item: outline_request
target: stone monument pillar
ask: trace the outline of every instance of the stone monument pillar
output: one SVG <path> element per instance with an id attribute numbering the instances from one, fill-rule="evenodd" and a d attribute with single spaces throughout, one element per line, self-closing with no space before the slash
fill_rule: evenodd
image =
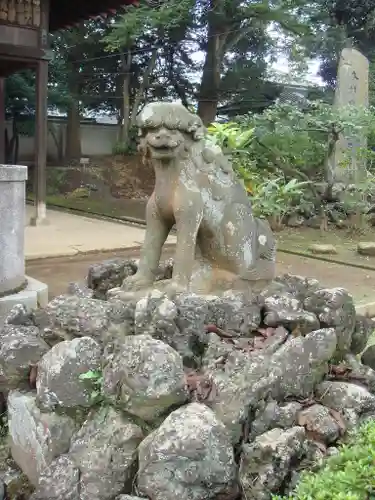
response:
<path id="1" fill-rule="evenodd" d="M 5 318 L 14 305 L 22 304 L 31 309 L 41 306 L 45 306 L 48 301 L 48 290 L 47 285 L 25 275 L 24 240 L 25 222 L 25 195 L 27 175 L 27 166 L 7 165 L 0 164 L 0 329 L 3 325 Z"/>
<path id="2" fill-rule="evenodd" d="M 345 48 L 342 51 L 339 63 L 334 101 L 334 107 L 337 109 L 349 105 L 364 108 L 368 107 L 369 71 L 369 61 L 362 53 L 353 48 Z M 342 135 L 336 144 L 334 152 L 329 161 L 329 169 L 335 182 L 342 182 L 346 184 L 356 183 L 365 179 L 365 167 L 364 163 L 358 156 L 358 149 L 366 147 L 367 138 L 359 133 L 357 137 L 345 137 Z M 347 162 L 349 152 L 349 164 Z"/>

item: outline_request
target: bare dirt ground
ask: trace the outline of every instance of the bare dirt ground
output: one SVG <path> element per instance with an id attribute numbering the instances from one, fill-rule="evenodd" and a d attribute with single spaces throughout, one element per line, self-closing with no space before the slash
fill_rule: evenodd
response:
<path id="1" fill-rule="evenodd" d="M 278 241 L 278 248 L 285 249 L 309 254 L 308 248 L 312 243 L 331 244 L 337 249 L 337 254 L 333 255 L 324 255 L 325 258 L 329 259 L 342 261 L 351 264 L 362 265 L 375 268 L 375 257 L 362 256 L 357 253 L 357 246 L 359 242 L 375 242 L 375 227 L 370 226 L 358 232 L 347 229 L 338 229 L 330 226 L 328 231 L 323 232 L 318 229 L 305 227 L 297 228 L 285 228 L 281 231 L 275 234 Z"/>
<path id="2" fill-rule="evenodd" d="M 375 271 L 369 271 L 342 265 L 291 255 L 284 254 L 280 252 L 277 259 L 277 274 L 290 273 L 318 279 L 326 287 L 342 287 L 348 289 L 358 303 L 370 302 L 375 296 L 374 286 L 375 278 Z M 84 282 L 90 264 L 113 258 L 138 258 L 138 251 L 127 250 L 126 251 L 95 253 L 70 257 L 45 259 L 27 262 L 27 274 L 48 284 L 50 292 L 50 299 L 65 292 L 70 282 Z M 162 259 L 167 258 L 173 255 L 173 251 L 169 249 L 163 253 Z"/>
<path id="3" fill-rule="evenodd" d="M 311 254 L 308 248 L 312 243 L 333 244 L 338 253 L 334 255 L 323 255 L 327 260 L 346 262 L 350 264 L 362 265 L 375 269 L 375 257 L 370 257 L 359 255 L 356 250 L 359 242 L 375 241 L 375 227 L 370 226 L 360 232 L 354 232 L 347 229 L 340 229 L 330 226 L 328 231 L 322 232 L 318 229 L 306 227 L 296 228 L 285 228 L 281 231 L 275 233 L 278 243 L 278 248 L 307 254 Z M 67 198 L 62 195 L 50 195 L 47 200 L 50 204 L 65 208 L 69 208 L 93 214 L 98 214 L 123 219 L 128 217 L 140 220 L 144 220 L 147 199 L 128 199 L 123 197 L 116 199 L 107 199 L 96 195 L 88 198 L 76 199 Z"/>

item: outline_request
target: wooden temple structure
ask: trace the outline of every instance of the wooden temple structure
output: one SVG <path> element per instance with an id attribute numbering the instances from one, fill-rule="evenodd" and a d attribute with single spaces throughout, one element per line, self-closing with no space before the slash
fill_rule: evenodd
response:
<path id="1" fill-rule="evenodd" d="M 31 68 L 36 71 L 36 97 L 35 172 L 35 213 L 31 223 L 35 225 L 42 224 L 46 219 L 46 185 L 47 133 L 47 95 L 49 51 L 48 42 L 48 32 L 70 27 L 86 19 L 100 17 L 114 12 L 123 6 L 137 3 L 137 0 L 76 0 L 72 1 L 62 0 L 0 0 L 0 164 L 5 163 L 5 114 L 4 83 L 7 76 L 22 69 Z"/>

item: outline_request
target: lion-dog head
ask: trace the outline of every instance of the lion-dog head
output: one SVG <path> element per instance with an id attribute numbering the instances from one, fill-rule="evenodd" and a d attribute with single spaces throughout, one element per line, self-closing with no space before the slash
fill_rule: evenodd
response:
<path id="1" fill-rule="evenodd" d="M 203 139 L 205 133 L 205 129 L 201 120 L 198 116 L 191 113 L 183 106 L 177 103 L 157 102 L 145 106 L 137 118 L 137 124 L 139 128 L 140 143 L 138 148 L 143 157 L 153 160 L 157 160 L 167 163 L 179 158 L 185 157 L 194 143 Z"/>

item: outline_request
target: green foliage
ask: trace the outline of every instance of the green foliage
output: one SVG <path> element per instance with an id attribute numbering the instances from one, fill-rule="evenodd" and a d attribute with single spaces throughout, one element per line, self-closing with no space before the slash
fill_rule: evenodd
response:
<path id="1" fill-rule="evenodd" d="M 85 186 L 77 188 L 66 196 L 69 198 L 74 199 L 89 198 L 91 194 L 91 190 L 87 187 L 83 187 Z"/>
<path id="2" fill-rule="evenodd" d="M 373 194 L 375 191 L 375 178 L 372 173 L 368 173 L 366 179 L 357 182 L 349 188 L 342 194 L 341 199 L 343 206 L 347 211 L 349 213 L 359 213 L 366 214 L 373 205 L 372 200 Z"/>
<path id="3" fill-rule="evenodd" d="M 280 226 L 286 216 L 294 211 L 307 200 L 318 206 L 322 204 L 314 185 L 317 181 L 328 181 L 326 163 L 340 134 L 349 137 L 374 133 L 375 129 L 375 116 L 373 108 L 363 109 L 351 106 L 336 110 L 326 103 L 318 101 L 308 103 L 306 109 L 301 110 L 287 104 L 275 104 L 261 114 L 250 114 L 235 121 L 224 123 L 215 123 L 208 128 L 209 136 L 213 142 L 221 146 L 226 153 L 231 155 L 234 169 L 242 180 L 248 192 L 252 197 L 254 212 L 257 216 L 273 217 L 276 227 Z M 374 189 L 374 177 L 368 173 L 372 168 L 375 157 L 374 151 L 366 148 L 358 149 L 358 159 L 362 160 L 367 167 L 363 174 L 365 178 L 356 183 L 356 190 L 346 192 L 344 202 L 347 207 L 366 212 L 369 207 L 369 195 Z M 342 157 L 341 168 L 346 169 L 350 166 L 351 159 L 350 151 Z"/>
<path id="4" fill-rule="evenodd" d="M 230 153 L 242 153 L 251 143 L 254 129 L 248 129 L 242 130 L 238 123 L 231 122 L 222 124 L 220 123 L 214 123 L 207 128 L 208 132 L 214 139 L 215 144 L 219 145 L 224 150 L 228 149 Z"/>
<path id="5" fill-rule="evenodd" d="M 112 149 L 112 155 L 131 155 L 137 153 L 137 143 L 138 131 L 136 127 L 131 127 L 128 134 L 128 141 L 119 141 L 115 143 Z"/>
<path id="6" fill-rule="evenodd" d="M 299 500 L 361 500 L 374 498 L 375 494 L 375 421 L 369 421 L 349 437 L 348 442 L 341 447 L 338 455 L 330 457 L 319 471 L 312 473 L 304 473 L 300 482 L 293 493 L 286 497 L 274 496 L 274 500 L 290 499 Z"/>
<path id="7" fill-rule="evenodd" d="M 131 154 L 135 152 L 135 148 L 133 148 L 126 142 L 117 142 L 112 148 L 112 154 L 115 155 L 126 155 Z"/>
<path id="8" fill-rule="evenodd" d="M 181 29 L 181 25 L 185 24 L 188 16 L 195 3 L 195 0 L 171 0 L 161 4 L 159 8 L 151 8 L 146 1 L 140 1 L 138 6 L 131 5 L 126 8 L 124 13 L 113 26 L 113 28 L 103 41 L 108 51 L 121 50 L 132 47 L 141 36 L 147 31 L 149 36 L 153 34 L 164 34 L 175 29 Z"/>
<path id="9" fill-rule="evenodd" d="M 88 389 L 90 392 L 90 401 L 93 406 L 101 404 L 104 402 L 104 398 L 102 392 L 103 376 L 101 371 L 91 371 L 91 370 L 87 372 L 80 375 L 79 378 L 87 383 Z"/>
<path id="10" fill-rule="evenodd" d="M 295 210 L 303 195 L 304 189 L 309 182 L 300 182 L 296 179 L 292 179 L 287 181 L 282 177 L 266 180 L 254 186 L 254 190 L 252 196 L 252 203 L 254 214 L 259 217 L 274 217 L 276 226 L 281 226 L 286 215 L 290 215 Z"/>
<path id="11" fill-rule="evenodd" d="M 208 132 L 212 142 L 218 145 L 226 152 L 232 156 L 233 165 L 234 169 L 242 180 L 248 192 L 251 197 L 254 214 L 259 217 L 273 218 L 275 226 L 279 227 L 282 223 L 285 216 L 291 213 L 302 198 L 303 190 L 308 182 L 300 182 L 296 179 L 286 180 L 284 175 L 277 176 L 273 175 L 265 180 L 252 157 L 254 145 L 254 134 L 255 128 L 243 128 L 239 123 L 231 122 L 222 124 L 215 123 L 208 127 Z"/>

